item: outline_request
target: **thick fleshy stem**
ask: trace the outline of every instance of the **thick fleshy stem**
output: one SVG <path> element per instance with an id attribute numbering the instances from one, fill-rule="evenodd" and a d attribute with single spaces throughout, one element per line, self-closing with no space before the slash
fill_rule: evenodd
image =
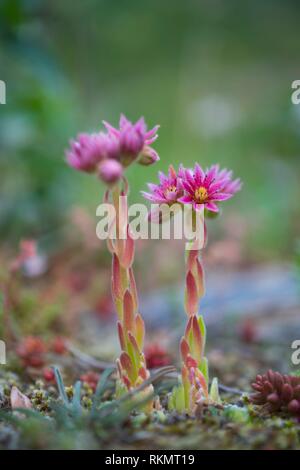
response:
<path id="1" fill-rule="evenodd" d="M 135 245 L 129 229 L 127 201 L 128 187 L 127 180 L 123 179 L 123 188 L 120 183 L 105 193 L 105 203 L 111 198 L 115 211 L 115 218 L 110 228 L 115 238 L 108 238 L 108 247 L 112 255 L 112 294 L 118 317 L 117 327 L 119 340 L 121 349 L 121 353 L 117 361 L 118 378 L 116 391 L 118 396 L 136 388 L 149 378 L 150 374 L 146 366 L 145 358 L 143 353 L 145 330 L 144 322 L 139 312 L 139 305 L 136 284 L 132 266 L 134 258 L 134 251 Z M 148 386 L 143 392 L 142 400 L 153 394 L 153 386 Z M 153 407 L 153 400 L 147 402 L 146 408 L 149 412 Z"/>
<path id="2" fill-rule="evenodd" d="M 180 412 L 186 412 L 190 414 L 194 414 L 199 403 L 219 402 L 218 386 L 217 379 L 213 379 L 210 391 L 209 390 L 208 361 L 204 354 L 206 339 L 206 328 L 202 315 L 198 315 L 199 303 L 205 292 L 204 271 L 202 261 L 200 257 L 201 253 L 200 249 L 190 244 L 186 252 L 186 274 L 185 297 L 185 308 L 188 318 L 184 335 L 181 340 L 180 345 L 180 351 L 182 362 L 181 378 L 179 386 L 175 387 L 170 397 L 169 404 L 170 409 L 175 409 Z M 204 247 L 206 243 L 206 226 L 205 228 Z"/>

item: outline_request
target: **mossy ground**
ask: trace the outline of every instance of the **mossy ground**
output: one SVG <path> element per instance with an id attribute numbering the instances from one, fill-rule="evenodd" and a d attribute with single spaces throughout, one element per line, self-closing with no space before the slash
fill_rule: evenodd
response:
<path id="1" fill-rule="evenodd" d="M 82 385 L 79 400 L 74 387 L 65 387 L 69 403 L 64 403 L 55 384 L 46 385 L 42 380 L 33 380 L 28 372 L 9 372 L 6 367 L 1 369 L 0 389 L 1 395 L 0 440 L 0 448 L 5 449 L 131 449 L 264 449 L 300 449 L 300 423 L 296 419 L 281 413 L 271 415 L 262 407 L 255 407 L 249 401 L 250 384 L 255 375 L 270 366 L 279 365 L 281 356 L 270 354 L 270 348 L 256 345 L 246 346 L 236 342 L 236 348 L 240 348 L 239 355 L 236 349 L 231 352 L 212 350 L 210 354 L 211 372 L 218 375 L 221 385 L 221 396 L 224 403 L 220 406 L 199 407 L 194 418 L 169 412 L 163 409 L 148 416 L 133 409 L 131 400 L 114 401 L 114 379 L 113 375 L 102 383 L 100 392 L 96 396 L 87 384 Z M 23 413 L 10 411 L 9 394 L 12 385 L 18 386 L 32 401 L 33 409 Z M 166 395 L 172 384 L 173 378 L 165 377 L 156 384 L 156 391 L 160 396 L 162 404 L 166 404 Z M 64 369 L 64 381 L 69 385 L 73 380 L 71 362 L 68 367 Z"/>

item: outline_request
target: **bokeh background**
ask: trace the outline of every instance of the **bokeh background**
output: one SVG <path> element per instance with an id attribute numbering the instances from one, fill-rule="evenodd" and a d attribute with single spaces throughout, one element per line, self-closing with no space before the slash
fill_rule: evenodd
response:
<path id="1" fill-rule="evenodd" d="M 191 0 L 153 1 L 94 0 L 78 1 L 0 0 L 0 49 L 1 79 L 7 83 L 7 105 L 0 108 L 1 194 L 0 214 L 2 235 L 14 240 L 25 233 L 38 236 L 60 226 L 70 204 L 83 204 L 94 214 L 95 204 L 99 197 L 99 185 L 89 177 L 69 171 L 64 162 L 64 151 L 69 139 L 81 130 L 99 129 L 103 118 L 116 124 L 121 111 L 134 120 L 143 114 L 150 125 L 161 123 L 160 137 L 156 146 L 162 158 L 158 166 L 146 170 L 135 165 L 129 173 L 133 198 L 137 199 L 146 182 L 154 178 L 158 170 L 166 170 L 169 163 L 192 164 L 196 160 L 206 165 L 216 162 L 232 168 L 245 182 L 243 193 L 231 203 L 248 221 L 249 249 L 259 257 L 284 257 L 293 254 L 295 236 L 299 228 L 299 196 L 300 108 L 291 103 L 291 82 L 299 77 L 299 6 L 297 1 L 201 1 Z"/>
<path id="2" fill-rule="evenodd" d="M 295 288 L 288 274 L 297 260 L 300 212 L 300 107 L 291 103 L 291 83 L 299 78 L 299 2 L 274 0 L 243 2 L 236 0 L 183 0 L 162 1 L 92 0 L 78 1 L 0 0 L 0 78 L 7 83 L 7 104 L 0 107 L 0 151 L 1 159 L 0 232 L 3 249 L 13 250 L 21 238 L 37 238 L 44 255 L 49 256 L 47 269 L 61 287 L 65 278 L 74 294 L 71 309 L 97 308 L 102 312 L 108 305 L 96 296 L 109 291 L 109 258 L 95 238 L 96 206 L 101 201 L 102 189 L 97 180 L 69 169 L 64 160 L 64 152 L 70 138 L 80 132 L 100 129 L 102 118 L 117 124 L 121 111 L 134 121 L 144 115 L 149 125 L 161 124 L 160 135 L 155 147 L 162 159 L 156 166 L 145 168 L 134 164 L 128 171 L 132 201 L 141 201 L 140 190 L 145 189 L 146 182 L 155 179 L 158 170 L 166 171 L 170 163 L 190 165 L 197 161 L 206 166 L 216 162 L 233 170 L 244 182 L 243 192 L 224 205 L 224 215 L 214 222 L 206 264 L 220 273 L 230 269 L 237 273 L 230 285 L 233 301 L 246 295 L 248 310 L 256 310 L 257 289 L 267 278 L 267 286 L 260 295 L 280 303 L 295 297 Z M 173 286 L 183 281 L 182 260 L 176 244 L 161 242 L 139 243 L 137 261 L 138 279 L 145 292 L 165 285 Z M 53 320 L 57 293 L 53 283 L 45 295 L 51 308 L 47 315 L 36 320 L 36 331 L 43 331 Z M 91 286 L 93 275 L 90 266 L 91 261 L 98 263 L 94 269 L 99 275 L 90 302 L 81 302 L 76 294 Z M 79 232 L 86 242 L 79 251 L 74 239 Z M 252 266 L 268 266 L 268 271 L 251 271 L 250 282 L 247 273 Z M 243 286 L 238 285 L 241 271 L 247 271 Z M 214 310 L 218 310 L 223 301 L 214 296 Z M 34 303 L 37 312 L 41 308 L 31 298 L 25 319 Z M 158 302 L 155 307 L 158 317 L 165 302 Z M 63 267 L 71 258 L 73 263 L 67 274 Z M 219 277 L 213 285 L 221 290 L 223 284 Z M 147 310 L 153 310 L 154 294 Z M 32 328 L 24 321 L 23 329 Z"/>

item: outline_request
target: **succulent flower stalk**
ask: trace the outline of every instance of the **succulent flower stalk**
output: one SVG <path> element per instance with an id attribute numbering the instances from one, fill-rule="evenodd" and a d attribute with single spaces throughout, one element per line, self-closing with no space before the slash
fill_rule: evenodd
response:
<path id="1" fill-rule="evenodd" d="M 125 189 L 121 189 L 119 184 L 106 194 L 105 200 L 110 197 L 115 207 L 116 218 L 115 222 L 116 236 L 116 240 L 110 241 L 109 248 L 112 253 L 112 295 L 118 316 L 117 328 L 121 352 L 120 356 L 117 360 L 118 377 L 117 384 L 117 395 L 119 396 L 137 387 L 150 377 L 146 364 L 145 357 L 143 351 L 144 347 L 145 327 L 144 322 L 140 313 L 135 279 L 132 266 L 134 258 L 134 241 L 130 235 L 129 227 L 127 217 L 127 209 L 126 205 L 120 208 L 120 196 L 127 196 L 128 185 L 126 184 Z M 153 386 L 148 386 L 143 392 L 144 396 L 153 394 Z M 147 405 L 148 411 L 154 406 L 150 400 Z M 124 240 L 120 236 L 122 232 L 127 234 Z"/>
<path id="2" fill-rule="evenodd" d="M 205 356 L 206 330 L 204 320 L 202 315 L 198 315 L 199 303 L 205 292 L 204 270 L 200 258 L 200 250 L 192 250 L 186 250 L 186 273 L 185 296 L 185 308 L 188 319 L 184 335 L 181 340 L 180 345 L 180 353 L 182 361 L 181 378 L 178 386 L 173 391 L 169 398 L 169 409 L 175 409 L 180 412 L 185 412 L 192 415 L 196 412 L 197 406 L 201 403 L 219 402 L 217 379 L 212 380 L 213 387 L 209 390 L 208 360 Z"/>
<path id="3" fill-rule="evenodd" d="M 143 117 L 135 123 L 130 122 L 125 116 L 121 115 L 118 129 L 107 122 L 103 121 L 106 131 L 89 134 L 79 134 L 75 140 L 71 140 L 69 148 L 66 153 L 67 163 L 74 169 L 89 173 L 96 173 L 100 180 L 108 186 L 104 196 L 104 203 L 111 201 L 114 207 L 116 216 L 109 229 L 117 234 L 115 239 L 108 238 L 108 248 L 112 255 L 112 277 L 111 281 L 112 295 L 118 316 L 117 328 L 121 350 L 120 356 L 117 360 L 118 379 L 117 384 L 117 396 L 121 395 L 137 387 L 150 377 L 143 352 L 145 331 L 144 322 L 139 312 L 137 289 L 132 266 L 134 258 L 134 241 L 130 233 L 128 222 L 128 212 L 126 198 L 122 197 L 128 195 L 128 183 L 124 175 L 125 169 L 134 161 L 147 167 L 159 160 L 159 156 L 151 146 L 158 136 L 157 132 L 159 125 L 149 131 Z M 153 387 L 150 385 L 142 391 L 142 400 L 153 394 Z M 149 399 L 146 406 L 148 411 L 153 408 L 153 402 Z"/>
<path id="4" fill-rule="evenodd" d="M 179 385 L 175 387 L 169 397 L 169 408 L 192 415 L 196 412 L 197 406 L 201 403 L 220 402 L 217 378 L 214 378 L 209 391 L 208 362 L 204 354 L 206 338 L 206 330 L 203 317 L 198 314 L 200 301 L 205 292 L 204 271 L 201 256 L 201 250 L 207 243 L 207 231 L 204 219 L 203 224 L 200 228 L 203 232 L 203 237 L 198 233 L 196 244 L 190 244 L 186 250 L 185 295 L 185 309 L 188 319 L 185 333 L 180 342 L 180 351 L 182 362 L 182 367 Z M 145 198 L 156 204 L 166 204 L 170 206 L 176 203 L 192 206 L 194 218 L 199 211 L 206 215 L 210 212 L 219 213 L 218 203 L 231 198 L 242 187 L 239 179 L 232 180 L 232 172 L 225 169 L 221 171 L 218 165 L 214 165 L 205 170 L 197 163 L 193 169 L 186 169 L 181 165 L 177 173 L 172 165 L 169 168 L 168 174 L 159 173 L 159 184 L 148 183 L 149 192 L 142 193 Z M 151 221 L 159 223 L 164 222 L 160 211 L 153 210 L 149 215 Z M 199 240 L 203 240 L 203 245 L 199 244 Z"/>

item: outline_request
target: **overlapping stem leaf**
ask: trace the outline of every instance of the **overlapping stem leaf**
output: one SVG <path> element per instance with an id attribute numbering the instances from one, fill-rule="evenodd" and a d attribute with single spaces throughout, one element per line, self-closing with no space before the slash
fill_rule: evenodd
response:
<path id="1" fill-rule="evenodd" d="M 126 198 L 119 196 L 127 196 L 128 188 L 128 183 L 124 180 L 124 188 L 116 186 L 105 194 L 105 203 L 111 198 L 115 211 L 115 219 L 110 229 L 116 234 L 116 238 L 108 241 L 108 247 L 112 255 L 112 295 L 118 316 L 117 328 L 121 351 L 121 355 L 117 361 L 118 375 L 117 394 L 122 394 L 137 387 L 150 377 L 149 371 L 147 370 L 143 351 L 145 331 L 144 322 L 138 310 L 138 298 L 136 284 L 132 266 L 134 258 L 134 241 L 129 231 L 127 202 Z M 150 384 L 143 393 L 151 395 L 153 391 Z M 149 410 L 153 403 L 149 403 Z"/>
<path id="2" fill-rule="evenodd" d="M 200 300 L 204 294 L 204 271 L 199 256 L 199 250 L 191 249 L 186 251 L 186 275 L 185 298 L 185 307 L 188 318 L 185 333 L 180 342 L 180 351 L 182 360 L 181 383 L 173 391 L 170 397 L 170 407 L 175 409 L 180 412 L 194 413 L 198 403 L 209 400 L 208 381 L 208 365 L 207 360 L 204 355 L 206 336 L 206 331 L 203 317 L 198 315 L 199 304 Z"/>

